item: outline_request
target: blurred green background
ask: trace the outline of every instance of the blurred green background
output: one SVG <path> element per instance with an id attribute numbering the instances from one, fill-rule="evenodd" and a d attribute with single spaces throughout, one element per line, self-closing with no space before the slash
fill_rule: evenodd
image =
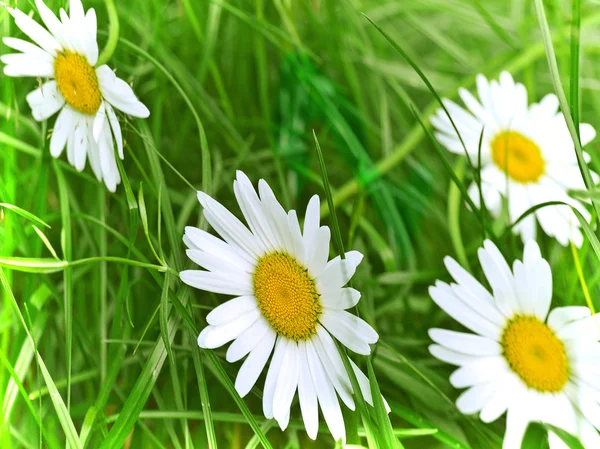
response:
<path id="1" fill-rule="evenodd" d="M 0 448 L 61 448 L 72 437 L 88 448 L 209 448 L 206 429 L 214 428 L 218 448 L 260 448 L 257 430 L 247 423 L 253 418 L 273 448 L 330 448 L 334 446 L 321 417 L 321 431 L 315 443 L 305 435 L 297 402 L 293 407 L 290 427 L 284 432 L 261 415 L 262 380 L 245 400 L 249 410 L 241 410 L 223 381 L 234 379 L 239 365 L 225 362 L 223 349 L 202 353 L 196 346 L 197 329 L 204 327 L 206 312 L 226 298 L 184 288 L 178 280 L 159 271 L 148 238 L 161 258 L 177 271 L 187 265 L 182 238 L 184 226 L 198 224 L 200 210 L 195 191 L 203 186 L 202 155 L 195 110 L 205 130 L 212 168 L 208 191 L 239 215 L 231 188 L 236 169 L 243 169 L 253 181 L 267 180 L 286 209 L 303 210 L 313 193 L 325 198 L 312 130 L 322 146 L 345 246 L 366 254 L 352 285 L 363 293 L 359 312 L 381 335 L 373 360 L 380 388 L 392 407 L 390 421 L 405 448 L 500 449 L 504 420 L 488 425 L 459 413 L 453 403 L 459 393 L 446 380 L 453 368 L 432 358 L 427 351 L 429 327 L 457 327 L 429 298 L 426 288 L 438 279 L 448 280 L 442 257 L 452 255 L 482 279 L 475 252 L 484 239 L 480 223 L 465 207 L 458 190 L 414 114 L 413 106 L 424 123 L 439 104 L 414 70 L 363 15 L 377 23 L 412 58 L 440 94 L 456 100 L 458 87 L 472 88 L 478 72 L 493 78 L 506 69 L 527 86 L 531 102 L 553 90 L 533 3 L 525 0 L 238 0 L 117 0 L 121 41 L 110 63 L 152 112 L 149 120 L 123 121 L 126 144 L 124 167 L 129 182 L 112 195 L 87 170 L 79 174 L 62 158 L 55 162 L 49 154 L 47 136 L 54 122 L 34 123 L 24 96 L 37 85 L 36 79 L 0 77 L 0 202 L 15 205 L 46 221 L 50 229 L 37 224 L 61 260 L 97 259 L 69 268 L 36 267 L 37 274 L 2 268 L 4 285 L 0 315 Z M 582 6 L 580 85 L 582 120 L 600 127 L 599 2 L 587 1 Z M 52 254 L 28 219 L 6 208 L 0 217 L 0 257 L 52 258 Z M 554 305 L 585 304 L 571 250 L 540 234 L 541 251 L 554 268 Z M 545 3 L 562 77 L 567 93 L 570 67 L 571 1 L 549 0 Z M 506 216 L 491 223 L 509 262 L 522 254 L 521 240 L 506 233 Z M 593 299 L 598 295 L 598 261 L 586 242 L 578 254 Z M 83 3 L 97 10 L 100 47 L 106 42 L 108 26 L 104 3 L 92 0 Z M 532 425 L 523 448 L 547 449 L 544 428 Z M 23 37 L 6 11 L 0 10 L 0 35 Z M 468 185 L 473 178 L 461 159 L 447 153 L 456 174 Z M 598 173 L 598 142 L 586 146 Z M 34 1 L 7 1 L 27 12 L 35 10 Z M 25 329 L 32 335 L 44 363 L 37 362 Z M 358 416 L 346 410 L 347 426 L 356 427 Z M 13 294 L 24 319 L 24 324 L 14 309 Z M 66 1 L 49 1 L 54 12 Z M 323 207 L 324 222 L 330 224 L 327 207 Z"/>

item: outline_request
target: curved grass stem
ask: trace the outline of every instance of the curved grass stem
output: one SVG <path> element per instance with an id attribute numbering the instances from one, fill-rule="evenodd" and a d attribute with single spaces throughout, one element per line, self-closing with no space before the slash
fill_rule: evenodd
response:
<path id="1" fill-rule="evenodd" d="M 98 59 L 97 65 L 98 67 L 107 63 L 113 55 L 119 40 L 120 28 L 118 15 L 114 0 L 105 0 L 105 5 L 107 10 L 109 22 L 108 39 Z"/>

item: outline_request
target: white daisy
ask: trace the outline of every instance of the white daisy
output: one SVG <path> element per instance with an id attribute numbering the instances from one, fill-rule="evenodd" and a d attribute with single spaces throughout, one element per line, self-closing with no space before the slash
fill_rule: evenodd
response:
<path id="1" fill-rule="evenodd" d="M 355 353 L 368 355 L 379 336 L 370 325 L 345 310 L 354 307 L 360 299 L 360 292 L 344 286 L 353 275 L 363 256 L 357 251 L 349 251 L 343 261 L 339 256 L 328 262 L 330 231 L 327 226 L 319 226 L 319 196 L 312 197 L 308 205 L 302 233 L 295 210 L 285 212 L 264 180 L 259 181 L 259 196 L 245 174 L 239 171 L 234 186 L 235 196 L 250 230 L 223 206 L 203 192 L 197 192 L 205 218 L 224 240 L 215 237 L 197 228 L 187 227 L 184 238 L 188 257 L 207 271 L 189 270 L 181 273 L 181 278 L 186 284 L 202 290 L 236 296 L 211 311 L 206 318 L 209 324 L 198 336 L 199 347 L 213 349 L 233 341 L 226 353 L 227 362 L 236 362 L 247 356 L 238 373 L 234 386 L 241 396 L 245 396 L 255 384 L 273 351 L 264 386 L 263 409 L 266 418 L 275 418 L 282 429 L 286 429 L 290 416 L 290 408 L 297 388 L 302 416 L 309 436 L 315 440 L 318 430 L 318 404 L 334 439 L 345 439 L 345 426 L 336 393 L 347 407 L 354 410 L 353 389 L 333 337 Z M 368 379 L 350 359 L 365 400 L 372 405 Z"/>
<path id="2" fill-rule="evenodd" d="M 9 76 L 19 77 L 26 76 L 51 79 L 27 95 L 26 99 L 32 109 L 33 117 L 39 121 L 45 120 L 60 111 L 52 132 L 50 147 L 52 156 L 59 157 L 66 145 L 69 163 L 79 171 L 84 169 L 87 157 L 98 180 L 103 180 L 109 190 L 114 192 L 121 180 L 114 153 L 113 135 L 121 159 L 123 159 L 123 140 L 120 126 L 113 107 L 131 116 L 145 118 L 149 116 L 149 111 L 137 98 L 129 85 L 117 77 L 107 65 L 95 67 L 98 60 L 98 45 L 96 39 L 97 24 L 95 11 L 92 7 L 85 14 L 81 0 L 70 0 L 70 16 L 61 8 L 60 21 L 42 0 L 36 0 L 37 8 L 47 30 L 20 10 L 7 7 L 16 24 L 35 44 L 16 38 L 6 37 L 2 40 L 6 45 L 22 53 L 4 54 L 0 59 L 5 64 L 4 73 Z"/>
<path id="3" fill-rule="evenodd" d="M 473 165 L 477 166 L 480 134 L 484 130 L 481 152 L 481 164 L 482 194 L 486 207 L 496 216 L 500 215 L 502 204 L 501 196 L 507 197 L 510 219 L 512 223 L 530 207 L 549 201 L 562 201 L 575 207 L 589 220 L 590 215 L 584 206 L 570 197 L 567 189 L 586 189 L 579 169 L 573 144 L 563 115 L 558 110 L 559 102 L 554 94 L 546 95 L 541 102 L 529 106 L 525 86 L 515 82 L 509 73 L 503 71 L 498 81 L 488 81 L 482 74 L 477 77 L 478 100 L 465 89 L 460 89 L 459 93 L 468 111 L 447 99 L 444 103 L 462 137 Z M 579 247 L 583 239 L 576 216 L 568 206 L 542 207 L 518 224 L 513 230 L 522 236 L 523 240 L 534 239 L 536 234 L 535 217 L 546 234 L 556 238 L 564 246 L 571 239 Z M 465 151 L 446 113 L 440 108 L 430 121 L 437 130 L 436 137 L 449 151 L 464 155 Z M 594 128 L 588 124 L 580 124 L 581 141 L 584 146 L 596 136 Z M 478 187 L 474 182 L 469 191 L 471 197 L 478 206 L 480 197 Z M 594 182 L 598 180 L 597 174 L 593 173 Z"/>
<path id="4" fill-rule="evenodd" d="M 529 423 L 535 421 L 553 425 L 579 437 L 586 449 L 600 447 L 600 391 L 600 316 L 591 316 L 589 308 L 576 306 L 550 309 L 552 290 L 552 274 L 549 264 L 542 258 L 538 245 L 530 239 L 525 246 L 523 262 L 518 260 L 514 262 L 512 271 L 497 247 L 487 240 L 477 254 L 488 282 L 492 288 L 492 294 L 450 257 L 446 257 L 445 265 L 456 283 L 449 284 L 439 281 L 428 290 L 435 303 L 457 321 L 476 334 L 431 328 L 429 334 L 436 344 L 430 346 L 430 352 L 438 359 L 460 367 L 450 376 L 450 383 L 457 388 L 468 388 L 457 400 L 457 406 L 465 414 L 479 413 L 480 420 L 491 423 L 507 412 L 506 430 L 503 449 L 519 449 L 525 431 Z M 563 449 L 568 448 L 555 434 L 549 433 L 550 449 Z"/>

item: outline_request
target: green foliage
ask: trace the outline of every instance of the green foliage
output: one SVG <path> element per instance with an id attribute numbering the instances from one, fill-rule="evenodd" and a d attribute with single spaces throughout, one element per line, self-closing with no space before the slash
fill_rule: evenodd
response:
<path id="1" fill-rule="evenodd" d="M 315 442 L 305 435 L 297 400 L 286 432 L 261 414 L 262 381 L 242 400 L 232 384 L 240 364 L 226 363 L 223 350 L 202 351 L 195 341 L 209 310 L 225 300 L 222 296 L 193 290 L 181 284 L 176 273 L 189 267 L 181 240 L 186 225 L 207 228 L 196 199 L 196 189 L 208 192 L 239 215 L 231 186 L 237 168 L 245 171 L 254 182 L 264 177 L 287 209 L 304 210 L 311 195 L 320 194 L 323 220 L 333 229 L 332 255 L 355 248 L 366 256 L 351 282 L 363 294 L 357 310 L 380 334 L 380 342 L 370 358 L 353 357 L 368 375 L 376 407 L 369 407 L 359 393 L 356 412 L 344 410 L 350 447 L 425 449 L 500 449 L 505 418 L 486 426 L 477 417 L 461 415 L 454 403 L 458 393 L 447 381 L 453 368 L 430 357 L 428 328 L 457 326 L 431 302 L 426 289 L 438 278 L 448 280 L 442 258 L 450 254 L 480 277 L 476 251 L 484 236 L 496 236 L 509 260 L 523 251 L 504 219 L 494 221 L 485 210 L 478 210 L 464 192 L 478 178 L 471 165 L 437 145 L 428 123 L 442 96 L 456 100 L 459 86 L 472 89 L 477 72 L 492 78 L 505 69 L 527 85 L 532 101 L 557 91 L 581 163 L 584 156 L 578 140 L 578 123 L 593 122 L 600 109 L 597 27 L 600 15 L 594 4 L 576 1 L 422 0 L 405 1 L 163 0 L 108 1 L 84 0 L 85 6 L 96 8 L 102 56 L 133 88 L 152 113 L 145 122 L 120 115 L 125 141 L 125 159 L 118 162 L 123 182 L 114 195 L 98 184 L 89 167 L 80 174 L 63 157 L 53 162 L 46 143 L 55 121 L 34 123 L 24 96 L 36 86 L 35 79 L 0 77 L 0 279 L 2 286 L 0 309 L 0 448 L 103 448 L 334 448 L 323 419 Z M 587 304 L 570 250 L 543 236 L 539 242 L 554 271 L 554 306 Z M 578 258 L 593 304 L 598 309 L 600 242 L 594 227 L 577 212 L 586 240 Z M 548 449 L 546 431 L 552 430 L 572 449 L 582 448 L 575 438 L 553 427 L 536 425 L 530 426 L 522 448 Z M 0 8 L 0 36 L 23 37 L 4 8 Z M 597 206 L 600 195 L 591 189 L 571 193 Z M 591 168 L 598 172 L 597 142 L 585 147 L 593 157 Z M 35 1 L 7 1 L 30 13 Z M 55 12 L 69 2 L 56 0 L 47 2 Z M 357 380 L 348 363 L 351 381 L 357 391 Z M 582 162 L 588 188 L 592 178 Z M 391 407 L 388 416 L 380 392 Z"/>

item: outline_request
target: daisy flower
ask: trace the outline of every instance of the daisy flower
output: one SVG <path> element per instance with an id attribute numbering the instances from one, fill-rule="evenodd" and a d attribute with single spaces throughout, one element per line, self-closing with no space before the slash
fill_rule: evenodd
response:
<path id="1" fill-rule="evenodd" d="M 7 7 L 16 24 L 35 44 L 20 39 L 9 37 L 3 39 L 4 44 L 20 52 L 3 55 L 0 59 L 5 64 L 4 73 L 9 76 L 47 78 L 51 79 L 27 95 L 26 99 L 31 108 L 34 119 L 43 121 L 60 111 L 52 132 L 50 151 L 53 157 L 59 157 L 66 146 L 68 162 L 80 172 L 84 169 L 88 158 L 93 171 L 99 181 L 103 180 L 109 190 L 114 192 L 121 180 L 114 153 L 114 141 L 116 141 L 119 157 L 123 159 L 123 142 L 121 130 L 114 108 L 134 117 L 147 118 L 150 112 L 137 98 L 129 85 L 117 77 L 107 65 L 95 66 L 98 61 L 98 45 L 96 39 L 97 24 L 95 11 L 92 7 L 85 14 L 81 0 L 70 0 L 70 16 L 61 8 L 60 21 L 42 0 L 36 0 L 37 9 L 47 29 L 18 9 Z"/>
<path id="2" fill-rule="evenodd" d="M 291 405 L 297 389 L 302 416 L 308 436 L 315 440 L 318 430 L 318 405 L 335 440 L 345 439 L 345 427 L 337 395 L 347 407 L 354 410 L 353 390 L 334 338 L 356 354 L 368 355 L 379 336 L 368 323 L 344 310 L 354 307 L 361 297 L 357 290 L 344 286 L 353 275 L 363 256 L 357 251 L 347 251 L 345 260 L 338 257 L 328 261 L 330 234 L 328 226 L 320 226 L 318 196 L 312 197 L 308 205 L 302 232 L 295 210 L 286 213 L 265 181 L 259 180 L 258 195 L 246 174 L 238 171 L 234 186 L 235 195 L 249 229 L 222 205 L 203 192 L 197 192 L 206 220 L 221 235 L 222 240 L 196 228 L 186 227 L 184 239 L 188 257 L 207 271 L 193 270 L 183 271 L 180 275 L 184 283 L 201 290 L 236 296 L 210 312 L 206 318 L 208 324 L 198 336 L 198 345 L 213 350 L 233 340 L 226 353 L 227 362 L 233 363 L 247 356 L 237 375 L 234 388 L 244 397 L 254 386 L 272 354 L 263 390 L 263 411 L 266 418 L 274 418 L 284 430 L 289 422 Z M 368 379 L 350 359 L 364 398 L 372 405 Z"/>
<path id="3" fill-rule="evenodd" d="M 549 264 L 542 258 L 538 245 L 530 239 L 525 246 L 523 261 L 515 260 L 512 271 L 498 249 L 491 241 L 485 241 L 478 254 L 483 271 L 492 289 L 492 294 L 453 259 L 446 256 L 445 265 L 455 282 L 450 284 L 439 281 L 428 290 L 434 302 L 453 318 L 474 333 L 469 333 L 440 329 L 431 329 L 428 334 L 436 344 L 430 346 L 430 353 L 441 360 L 459 367 L 449 378 L 455 388 L 468 388 L 457 398 L 457 407 L 465 414 L 478 413 L 483 422 L 493 422 L 507 412 L 503 449 L 519 449 L 528 424 L 533 421 L 547 423 L 579 437 L 585 448 L 600 448 L 600 378 L 598 368 L 600 364 L 600 318 L 592 315 L 587 307 L 573 306 L 550 309 L 552 293 L 552 274 Z M 550 449 L 567 449 L 557 435 L 549 432 Z"/>
<path id="4" fill-rule="evenodd" d="M 590 214 L 583 205 L 568 195 L 568 189 L 586 189 L 580 172 L 574 148 L 564 117 L 558 110 L 559 102 L 554 94 L 546 95 L 540 102 L 529 105 L 525 85 L 515 82 L 509 73 L 503 72 L 498 81 L 489 81 L 482 75 L 477 75 L 478 100 L 464 88 L 458 91 L 468 111 L 447 99 L 443 101 L 464 141 L 472 165 L 477 165 L 480 135 L 483 129 L 483 139 L 481 147 L 481 163 L 482 197 L 487 208 L 495 217 L 499 216 L 502 208 L 502 196 L 507 198 L 510 219 L 512 223 L 530 207 L 549 201 L 561 201 L 576 207 L 589 222 Z M 583 240 L 577 218 L 569 206 L 552 206 L 539 209 L 514 227 L 514 231 L 522 236 L 523 242 L 536 237 L 536 218 L 545 233 L 555 238 L 564 246 L 571 240 L 579 247 Z M 436 137 L 450 152 L 465 155 L 465 151 L 446 113 L 440 108 L 430 121 L 436 130 Z M 585 145 L 595 138 L 596 132 L 590 124 L 580 124 L 581 143 Z M 469 191 L 471 197 L 478 206 L 480 197 L 478 187 L 474 182 Z M 599 177 L 593 172 L 594 182 Z"/>

